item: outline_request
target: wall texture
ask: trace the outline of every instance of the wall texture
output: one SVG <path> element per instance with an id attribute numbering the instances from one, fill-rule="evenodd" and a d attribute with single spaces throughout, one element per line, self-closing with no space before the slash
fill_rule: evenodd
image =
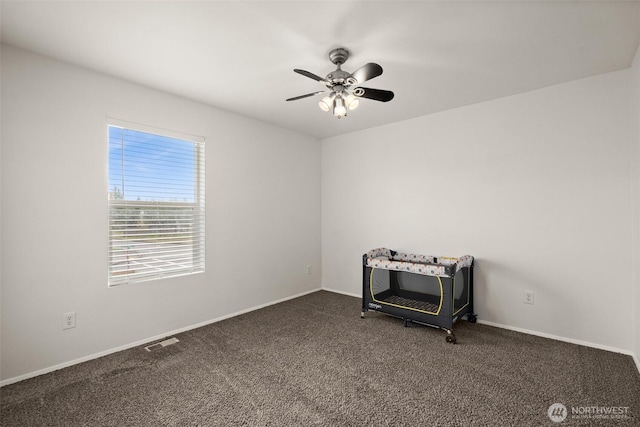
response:
<path id="1" fill-rule="evenodd" d="M 89 356 L 320 288 L 320 143 L 316 139 L 9 47 L 2 45 L 2 162 L 1 379 L 7 380 Z M 107 116 L 206 137 L 206 273 L 114 288 L 107 288 Z M 62 312 L 77 312 L 77 328 L 62 331 Z M 313 274 L 307 275 L 307 265 L 311 265 Z"/>
<path id="2" fill-rule="evenodd" d="M 323 288 L 361 295 L 361 255 L 371 248 L 383 246 L 402 251 L 443 256 L 460 256 L 467 253 L 476 257 L 476 310 L 481 321 L 626 352 L 632 352 L 632 269 L 631 265 L 632 133 L 630 128 L 629 71 L 624 70 L 338 137 L 322 140 L 322 210 Z M 533 290 L 535 305 L 523 304 L 523 290 Z M 389 106 L 403 101 L 400 93 Z"/>
<path id="3" fill-rule="evenodd" d="M 639 46 L 631 71 L 631 86 L 632 124 L 634 133 L 635 147 L 635 155 L 633 159 L 635 176 L 634 174 L 634 204 L 633 225 L 632 229 L 634 241 L 633 246 L 633 260 L 634 272 L 635 306 L 633 310 L 634 316 L 633 323 L 635 327 L 634 342 L 635 342 L 634 349 L 636 365 L 640 371 L 640 48 Z"/>

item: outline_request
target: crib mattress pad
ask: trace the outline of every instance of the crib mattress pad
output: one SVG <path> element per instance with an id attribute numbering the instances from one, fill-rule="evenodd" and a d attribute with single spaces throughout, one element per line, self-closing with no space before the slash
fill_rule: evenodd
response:
<path id="1" fill-rule="evenodd" d="M 436 256 L 404 253 L 391 250 L 387 248 L 378 248 L 368 251 L 364 258 L 365 265 L 369 267 L 398 271 L 404 271 L 417 274 L 442 277 L 453 277 L 457 271 L 465 267 L 470 267 L 473 263 L 473 257 L 469 255 L 464 255 L 460 257 L 440 257 Z"/>

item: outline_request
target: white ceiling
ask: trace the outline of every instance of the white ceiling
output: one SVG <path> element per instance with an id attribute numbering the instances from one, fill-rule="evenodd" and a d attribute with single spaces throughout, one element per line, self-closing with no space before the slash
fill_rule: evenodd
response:
<path id="1" fill-rule="evenodd" d="M 321 138 L 337 135 L 540 88 L 596 74 L 629 67 L 640 42 L 640 2 L 525 1 L 440 1 L 209 1 L 119 2 L 1 1 L 1 41 L 7 43 L 291 129 Z M 351 57 L 342 68 L 350 72 L 370 61 L 382 65 L 385 74 L 368 82 L 364 86 L 395 91 L 395 98 L 387 104 L 365 99 L 341 121 L 317 108 L 318 96 L 286 103 L 284 99 L 324 89 L 320 83 L 292 72 L 295 67 L 323 76 L 336 68 L 326 57 L 330 49 L 342 46 L 351 51 Z"/>

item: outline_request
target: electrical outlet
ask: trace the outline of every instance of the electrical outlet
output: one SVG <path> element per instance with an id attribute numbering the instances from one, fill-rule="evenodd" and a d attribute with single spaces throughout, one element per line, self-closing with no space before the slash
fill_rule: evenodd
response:
<path id="1" fill-rule="evenodd" d="M 523 301 L 524 303 L 533 305 L 534 303 L 534 292 L 530 290 L 525 290 L 524 292 L 524 296 Z"/>
<path id="2" fill-rule="evenodd" d="M 311 265 L 307 265 L 307 275 L 311 275 L 312 273 L 312 267 Z"/>
<path id="3" fill-rule="evenodd" d="M 66 312 L 68 313 L 63 313 L 63 323 L 62 328 L 63 330 L 73 328 L 77 327 L 76 326 L 76 313 L 74 312 Z"/>

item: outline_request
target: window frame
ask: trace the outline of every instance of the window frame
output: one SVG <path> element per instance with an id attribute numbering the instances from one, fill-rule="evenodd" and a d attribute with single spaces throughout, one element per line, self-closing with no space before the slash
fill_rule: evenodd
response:
<path id="1" fill-rule="evenodd" d="M 205 161 L 205 141 L 204 137 L 123 120 L 107 117 L 107 202 L 108 230 L 107 279 L 108 287 L 113 287 L 201 273 L 205 272 L 206 265 L 205 200 L 206 202 L 205 185 L 206 166 Z M 113 199 L 110 179 L 111 169 L 111 127 L 180 140 L 186 142 L 193 143 L 194 153 L 194 165 L 193 169 L 194 189 L 193 202 L 185 201 L 165 201 Z M 175 236 L 185 236 L 190 243 L 191 265 L 171 268 L 166 267 L 154 267 L 157 271 L 152 272 L 138 273 L 134 270 L 128 273 L 118 272 L 114 267 L 116 257 L 121 249 L 114 246 L 114 226 L 116 216 L 114 208 L 132 208 L 144 213 L 142 209 L 147 208 L 155 213 L 160 212 L 165 208 L 174 215 L 178 215 L 171 209 L 186 210 L 191 210 L 191 216 L 187 216 L 191 221 L 190 233 L 183 234 L 177 230 Z M 162 252 L 168 245 L 167 241 L 155 243 L 156 250 L 146 255 L 163 254 L 172 251 Z M 142 243 L 143 239 L 132 238 L 132 242 L 138 243 L 138 247 L 151 244 L 148 242 Z M 131 238 L 131 234 L 127 235 L 127 231 L 135 230 L 135 226 L 129 228 L 125 225 L 124 234 L 126 239 Z M 154 262 L 162 262 L 159 258 L 155 258 Z M 173 264 L 171 259 L 164 264 Z M 169 233 L 168 238 L 173 238 Z M 124 179 L 125 185 L 128 180 Z"/>

